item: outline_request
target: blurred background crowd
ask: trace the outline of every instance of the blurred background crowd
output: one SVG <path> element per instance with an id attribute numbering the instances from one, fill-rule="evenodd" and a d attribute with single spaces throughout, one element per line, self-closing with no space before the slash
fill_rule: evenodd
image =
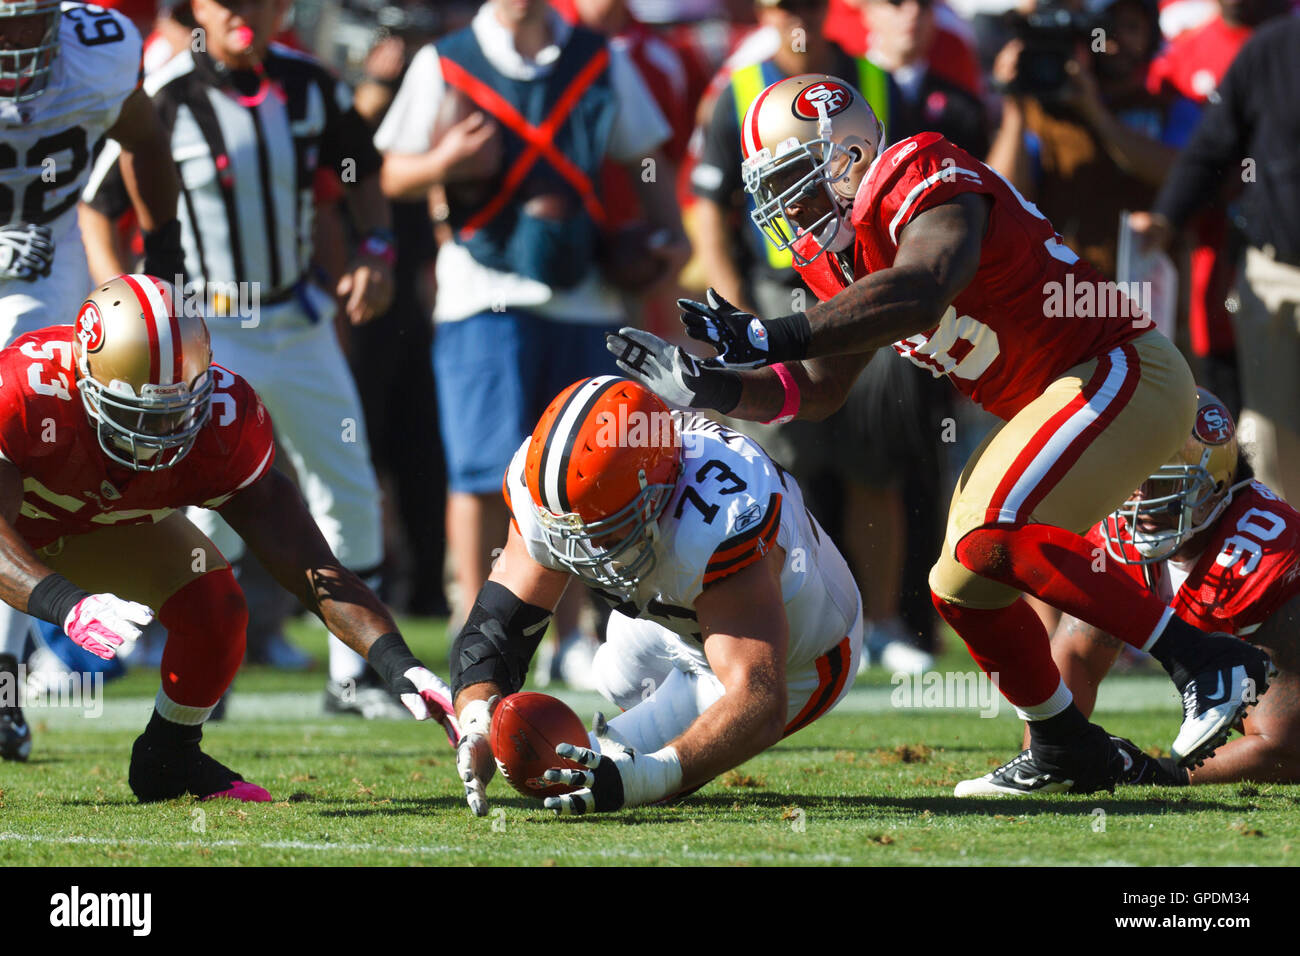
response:
<path id="1" fill-rule="evenodd" d="M 740 125 L 750 101 L 769 83 L 795 73 L 828 72 L 856 84 L 885 123 L 889 142 L 933 129 L 993 167 L 1053 222 L 1067 243 L 1113 279 L 1129 277 L 1130 246 L 1167 251 L 1179 280 L 1166 292 L 1174 336 L 1199 376 L 1238 416 L 1262 478 L 1289 498 L 1300 493 L 1300 438 L 1296 430 L 1296 303 L 1300 296 L 1300 214 L 1296 166 L 1254 153 L 1261 123 L 1300 130 L 1300 85 L 1289 102 L 1259 104 L 1249 70 L 1219 96 L 1230 67 L 1253 33 L 1294 15 L 1289 0 L 772 0 L 297 0 L 282 5 L 281 41 L 319 57 L 345 81 L 383 159 L 380 182 L 391 207 L 396 293 L 388 314 L 359 325 L 338 310 L 336 337 L 355 377 L 383 508 L 382 596 L 399 612 L 462 619 L 504 542 L 508 516 L 499 489 L 506 464 L 550 398 L 573 379 L 615 371 L 603 345 L 604 331 L 631 323 L 680 339 L 674 299 L 712 286 L 737 305 L 770 317 L 812 304 L 789 262 L 752 226 L 740 171 Z M 943 382 L 883 352 L 874 358 L 845 407 L 827 422 L 744 427 L 799 479 L 810 505 L 853 563 L 865 601 L 871 661 L 892 670 L 924 670 L 938 638 L 925 577 L 939 546 L 953 472 L 990 424 Z M 556 619 L 556 636 L 533 678 L 582 684 L 602 626 L 595 606 L 571 592 Z M 290 669 L 309 662 L 280 636 L 288 600 L 245 562 L 241 578 L 254 606 L 250 658 Z M 343 270 L 352 216 L 324 163 L 316 186 L 313 267 L 330 290 Z M 145 68 L 156 72 L 191 41 L 190 3 L 123 0 L 120 7 L 148 37 Z"/>

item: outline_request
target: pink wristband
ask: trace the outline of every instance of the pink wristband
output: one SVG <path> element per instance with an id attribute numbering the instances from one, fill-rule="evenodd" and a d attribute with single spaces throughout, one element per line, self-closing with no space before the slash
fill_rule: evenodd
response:
<path id="1" fill-rule="evenodd" d="M 793 376 L 785 364 L 777 364 L 772 367 L 783 386 L 784 392 L 784 403 L 778 415 L 772 419 L 761 424 L 786 424 L 794 419 L 800 407 L 801 394 L 798 386 Z"/>

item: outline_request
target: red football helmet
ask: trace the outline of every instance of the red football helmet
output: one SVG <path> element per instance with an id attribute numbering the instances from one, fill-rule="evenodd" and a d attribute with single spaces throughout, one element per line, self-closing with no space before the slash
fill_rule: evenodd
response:
<path id="1" fill-rule="evenodd" d="M 665 403 L 637 382 L 612 376 L 584 379 L 566 388 L 549 404 L 532 435 L 525 461 L 525 479 L 535 515 L 543 531 L 548 550 L 567 569 L 592 583 L 631 590 L 654 568 L 658 525 L 681 473 L 682 445 L 677 425 Z"/>

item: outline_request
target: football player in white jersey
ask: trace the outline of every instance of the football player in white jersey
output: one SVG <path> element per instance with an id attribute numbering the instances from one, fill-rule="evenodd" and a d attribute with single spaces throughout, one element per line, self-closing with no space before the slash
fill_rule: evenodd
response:
<path id="1" fill-rule="evenodd" d="M 90 280 L 77 221 L 77 206 L 98 145 L 107 134 L 130 151 L 124 174 L 145 238 L 147 273 L 172 276 L 183 262 L 175 213 L 178 187 L 175 168 L 152 103 L 139 87 L 141 48 L 140 34 L 127 18 L 113 10 L 55 0 L 0 0 L 0 348 L 25 332 L 70 321 L 89 290 Z"/>
<path id="2" fill-rule="evenodd" d="M 592 671 L 599 692 L 624 712 L 593 729 L 592 748 L 576 748 L 574 758 L 590 769 L 557 771 L 584 788 L 545 803 L 560 814 L 619 810 L 690 792 L 824 715 L 844 697 L 857 671 L 862 637 L 862 601 L 846 562 L 804 506 L 798 486 L 752 440 L 699 415 L 671 412 L 655 394 L 629 379 L 604 376 L 578 381 L 555 398 L 509 465 L 502 488 L 512 517 L 508 540 L 453 647 L 451 665 L 456 708 L 465 735 L 456 761 L 472 811 L 486 815 L 485 785 L 495 769 L 488 736 L 495 698 L 518 691 L 552 611 L 573 576 L 592 587 L 615 607 Z"/>

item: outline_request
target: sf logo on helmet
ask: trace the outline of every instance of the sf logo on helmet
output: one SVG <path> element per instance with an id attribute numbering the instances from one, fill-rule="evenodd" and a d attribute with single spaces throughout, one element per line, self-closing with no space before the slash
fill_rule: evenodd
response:
<path id="1" fill-rule="evenodd" d="M 792 107 L 795 117 L 816 121 L 821 115 L 823 110 L 827 117 L 833 116 L 847 108 L 852 103 L 852 92 L 838 83 L 826 82 L 819 82 L 803 89 L 795 98 Z"/>
<path id="2" fill-rule="evenodd" d="M 1204 444 L 1218 445 L 1223 444 L 1231 440 L 1235 432 L 1235 428 L 1232 421 L 1225 408 L 1219 405 L 1209 405 L 1199 410 L 1194 430 L 1196 437 Z"/>
<path id="3" fill-rule="evenodd" d="M 86 352 L 97 352 L 104 344 L 104 332 L 101 314 L 94 302 L 86 302 L 77 318 L 76 325 L 76 334 Z"/>

